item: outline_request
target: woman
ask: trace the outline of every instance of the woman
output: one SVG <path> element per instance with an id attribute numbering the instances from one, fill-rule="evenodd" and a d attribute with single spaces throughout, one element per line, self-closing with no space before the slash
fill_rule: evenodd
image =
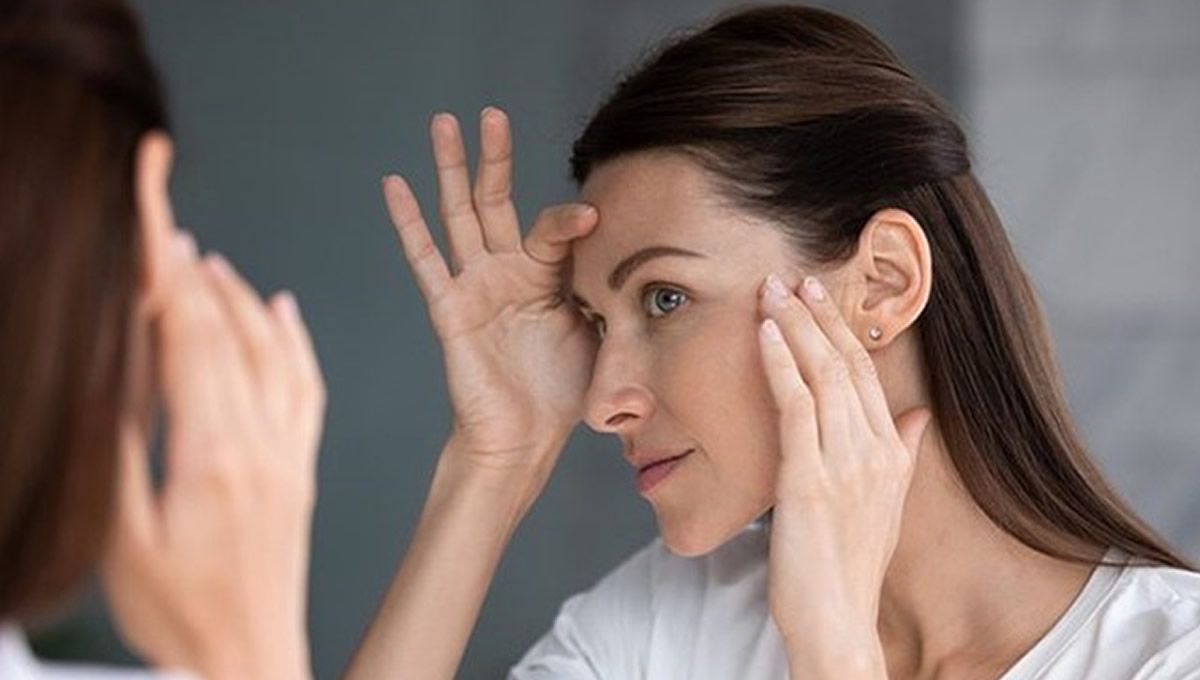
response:
<path id="1" fill-rule="evenodd" d="M 617 88 L 576 141 L 571 165 L 584 203 L 544 211 L 522 244 L 510 195 L 510 137 L 504 115 L 489 108 L 481 116 L 481 159 L 472 188 L 456 122 L 442 114 L 431 123 L 450 264 L 440 256 L 405 181 L 385 179 L 387 204 L 444 350 L 455 419 L 413 541 L 352 669 L 351 677 L 452 677 L 503 547 L 542 488 L 575 421 L 619 436 L 663 537 L 563 607 L 552 629 L 512 670 L 513 678 L 1200 677 L 1200 576 L 1128 509 L 1101 477 L 1072 425 L 1035 294 L 971 168 L 966 140 L 946 110 L 869 30 L 828 12 L 793 6 L 740 11 L 664 47 Z"/>
<path id="2" fill-rule="evenodd" d="M 194 240 L 174 226 L 167 189 L 171 158 L 163 99 L 132 13 L 117 0 L 32 0 L 3 3 L 0 13 L 0 378 L 0 678 L 119 677 L 114 671 L 41 664 L 31 655 L 19 630 L 52 617 L 97 567 L 119 630 L 132 649 L 166 674 L 210 678 L 301 678 L 310 676 L 304 617 L 309 527 L 314 496 L 314 464 L 323 411 L 323 387 L 306 329 L 290 293 L 280 293 L 265 304 L 218 254 L 198 259 Z M 158 411 L 162 411 L 165 477 L 158 489 L 151 479 L 148 448 Z"/>

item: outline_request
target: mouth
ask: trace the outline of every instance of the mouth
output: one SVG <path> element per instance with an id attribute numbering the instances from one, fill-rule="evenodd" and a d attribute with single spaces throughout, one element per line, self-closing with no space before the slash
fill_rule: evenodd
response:
<path id="1" fill-rule="evenodd" d="M 689 449 L 677 455 L 659 459 L 644 465 L 638 468 L 636 480 L 639 494 L 645 495 L 665 481 L 668 477 L 683 460 L 695 451 L 695 449 Z"/>

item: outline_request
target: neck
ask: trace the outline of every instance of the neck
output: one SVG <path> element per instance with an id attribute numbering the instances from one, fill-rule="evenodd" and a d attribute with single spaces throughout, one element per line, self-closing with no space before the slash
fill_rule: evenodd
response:
<path id="1" fill-rule="evenodd" d="M 1039 640 L 1068 608 L 1091 573 L 1090 567 L 1063 562 L 1030 549 L 992 523 L 962 486 L 935 423 L 925 437 L 905 509 L 900 539 L 884 581 L 880 604 L 879 631 L 888 662 L 890 677 L 930 676 L 952 666 L 958 668 L 988 666 L 995 677 L 1013 663 Z"/>

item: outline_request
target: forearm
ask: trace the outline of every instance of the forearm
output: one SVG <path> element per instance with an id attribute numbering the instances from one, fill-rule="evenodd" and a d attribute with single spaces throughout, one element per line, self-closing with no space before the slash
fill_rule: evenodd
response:
<path id="1" fill-rule="evenodd" d="M 440 459 L 422 515 L 405 556 L 366 635 L 345 676 L 347 680 L 402 677 L 453 678 L 499 562 L 512 535 L 536 494 L 537 482 L 513 481 L 500 474 L 483 474 L 466 468 L 448 447 Z"/>

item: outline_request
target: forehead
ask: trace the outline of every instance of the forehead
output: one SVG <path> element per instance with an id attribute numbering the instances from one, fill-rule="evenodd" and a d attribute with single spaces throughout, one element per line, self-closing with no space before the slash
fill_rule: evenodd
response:
<path id="1" fill-rule="evenodd" d="M 573 285 L 577 291 L 599 292 L 600 284 L 616 264 L 632 253 L 649 246 L 672 246 L 695 251 L 736 270 L 739 261 L 761 259 L 766 252 L 782 258 L 786 250 L 783 234 L 767 222 L 728 205 L 718 194 L 711 176 L 695 161 L 682 153 L 656 150 L 625 155 L 606 162 L 595 168 L 580 191 L 580 199 L 597 207 L 600 222 L 590 236 L 573 243 Z"/>

